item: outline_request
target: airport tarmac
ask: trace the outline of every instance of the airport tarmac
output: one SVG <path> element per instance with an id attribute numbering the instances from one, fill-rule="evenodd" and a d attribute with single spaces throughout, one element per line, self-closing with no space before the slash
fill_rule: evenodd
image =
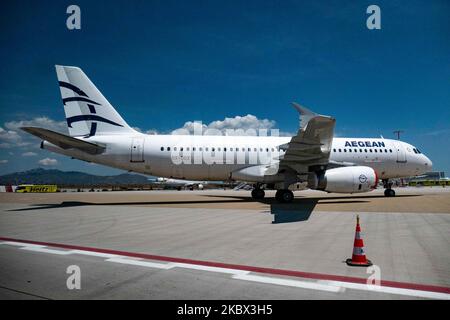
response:
<path id="1" fill-rule="evenodd" d="M 247 191 L 226 191 L 220 190 L 34 194 L 0 194 L 0 298 L 73 299 L 421 299 L 450 299 L 450 188 L 400 188 L 395 198 L 384 198 L 381 190 L 359 195 L 340 195 L 311 191 L 296 192 L 296 200 L 291 204 L 278 204 L 271 197 L 261 202 L 254 202 Z M 343 261 L 352 255 L 356 213 L 360 214 L 366 253 L 381 273 L 381 286 L 366 286 L 367 268 L 348 267 Z M 81 289 L 69 290 L 66 285 L 68 267 L 74 265 L 81 269 Z"/>

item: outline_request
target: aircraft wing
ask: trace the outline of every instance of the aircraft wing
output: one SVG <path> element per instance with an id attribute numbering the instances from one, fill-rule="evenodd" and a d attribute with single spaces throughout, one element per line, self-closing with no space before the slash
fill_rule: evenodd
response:
<path id="1" fill-rule="evenodd" d="M 300 114 L 300 128 L 295 136 L 293 136 L 290 142 L 279 147 L 285 151 L 285 154 L 280 157 L 279 167 L 279 171 L 284 170 L 294 171 L 296 175 L 306 174 L 311 171 L 322 170 L 329 164 L 329 159 L 334 133 L 335 123 L 335 119 L 329 116 L 319 115 L 296 103 L 292 103 Z"/>
<path id="2" fill-rule="evenodd" d="M 94 143 L 88 142 L 72 137 L 59 133 L 46 129 L 35 127 L 22 127 L 21 129 L 31 134 L 49 142 L 63 149 L 76 149 L 93 155 L 102 153 L 105 151 L 105 147 Z"/>

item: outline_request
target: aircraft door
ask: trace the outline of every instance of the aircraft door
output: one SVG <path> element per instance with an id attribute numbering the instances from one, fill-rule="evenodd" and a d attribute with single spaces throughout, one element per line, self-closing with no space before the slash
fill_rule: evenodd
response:
<path id="1" fill-rule="evenodd" d="M 130 162 L 144 162 L 144 138 L 134 138 L 132 139 L 131 150 L 131 158 Z"/>
<path id="2" fill-rule="evenodd" d="M 403 145 L 400 143 L 395 143 L 395 145 L 397 156 L 397 163 L 405 163 L 407 162 L 406 158 L 406 154 Z"/>

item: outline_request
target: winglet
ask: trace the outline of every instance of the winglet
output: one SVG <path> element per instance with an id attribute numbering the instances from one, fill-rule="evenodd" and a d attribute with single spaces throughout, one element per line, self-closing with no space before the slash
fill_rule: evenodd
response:
<path id="1" fill-rule="evenodd" d="M 300 128 L 303 129 L 304 129 L 309 121 L 313 118 L 317 116 L 318 116 L 318 114 L 299 104 L 295 102 L 292 102 L 293 107 L 299 112 L 300 116 Z"/>
<path id="2" fill-rule="evenodd" d="M 315 113 L 303 106 L 302 106 L 296 102 L 292 102 L 293 107 L 302 115 L 316 115 L 316 113 Z"/>

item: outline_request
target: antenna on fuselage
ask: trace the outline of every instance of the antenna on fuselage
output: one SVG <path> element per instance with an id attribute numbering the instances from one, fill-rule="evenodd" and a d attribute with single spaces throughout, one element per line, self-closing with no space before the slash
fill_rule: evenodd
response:
<path id="1" fill-rule="evenodd" d="M 403 130 L 397 130 L 392 132 L 397 135 L 397 140 L 400 140 L 400 134 L 404 132 Z"/>

